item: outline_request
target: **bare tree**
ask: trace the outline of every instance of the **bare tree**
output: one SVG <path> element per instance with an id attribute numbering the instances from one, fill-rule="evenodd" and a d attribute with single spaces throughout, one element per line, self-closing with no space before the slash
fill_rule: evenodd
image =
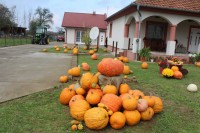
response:
<path id="1" fill-rule="evenodd" d="M 27 15 L 25 10 L 24 9 L 23 20 L 23 26 L 26 27 L 28 26 L 26 24 L 27 20 Z"/>

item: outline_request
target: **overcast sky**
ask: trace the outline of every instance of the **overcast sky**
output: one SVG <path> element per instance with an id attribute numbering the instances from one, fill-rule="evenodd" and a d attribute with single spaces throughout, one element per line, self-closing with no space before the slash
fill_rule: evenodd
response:
<path id="1" fill-rule="evenodd" d="M 23 19 L 24 13 L 25 12 L 28 14 L 29 11 L 32 11 L 34 15 L 34 13 L 36 8 L 40 6 L 40 7 L 44 8 L 48 8 L 54 15 L 53 22 L 54 20 L 54 25 L 53 25 L 51 30 L 56 31 L 56 27 L 61 27 L 64 12 L 76 12 L 87 13 L 91 13 L 95 10 L 97 14 L 102 14 L 107 13 L 108 17 L 109 16 L 116 12 L 120 10 L 135 0 L 0 0 L 0 3 L 2 3 L 9 8 L 16 6 L 16 13 L 18 17 L 18 22 L 20 26 L 24 27 Z"/>

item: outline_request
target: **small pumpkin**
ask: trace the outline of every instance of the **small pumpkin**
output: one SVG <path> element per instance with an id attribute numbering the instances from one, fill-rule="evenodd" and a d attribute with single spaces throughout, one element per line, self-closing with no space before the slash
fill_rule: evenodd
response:
<path id="1" fill-rule="evenodd" d="M 129 85 L 125 83 L 123 84 L 121 84 L 119 88 L 119 93 L 121 94 L 128 93 L 128 92 L 130 89 Z"/>
<path id="2" fill-rule="evenodd" d="M 70 100 L 75 94 L 75 93 L 74 89 L 69 88 L 65 88 L 65 90 L 64 88 L 60 94 L 60 98 L 59 96 L 60 102 L 61 104 L 66 105 L 68 104 Z"/>
<path id="3" fill-rule="evenodd" d="M 136 99 L 132 97 L 129 97 L 127 98 L 122 101 L 122 105 L 125 110 L 132 111 L 136 109 L 137 107 L 137 105 L 138 103 Z"/>
<path id="4" fill-rule="evenodd" d="M 71 52 L 75 55 L 77 55 L 79 51 L 78 48 L 73 48 L 73 52 Z"/>
<path id="5" fill-rule="evenodd" d="M 121 61 L 123 61 L 124 57 L 125 56 L 121 56 L 117 58 Z"/>
<path id="6" fill-rule="evenodd" d="M 68 70 L 68 74 L 76 77 L 80 76 L 81 72 L 80 68 L 78 67 L 73 67 L 73 68 Z"/>
<path id="7" fill-rule="evenodd" d="M 75 101 L 80 100 L 84 100 L 84 97 L 81 95 L 75 95 L 70 99 L 69 106 L 71 106 Z"/>
<path id="8" fill-rule="evenodd" d="M 84 46 L 83 49 L 86 50 L 87 50 L 87 46 Z"/>
<path id="9" fill-rule="evenodd" d="M 92 54 L 91 57 L 92 60 L 97 60 L 98 58 L 99 57 L 95 54 Z"/>
<path id="10" fill-rule="evenodd" d="M 114 112 L 117 112 L 120 108 L 122 104 L 122 102 L 120 98 L 116 95 L 112 94 L 105 94 L 102 98 L 100 102 L 107 106 L 108 108 Z"/>
<path id="11" fill-rule="evenodd" d="M 107 125 L 109 121 L 109 117 L 107 111 L 105 109 L 98 107 L 93 107 L 95 108 L 90 109 L 85 112 L 84 119 L 85 124 L 89 129 L 93 129 L 96 130 L 102 129 L 107 126 Z"/>
<path id="12" fill-rule="evenodd" d="M 200 67 L 200 62 L 195 62 L 196 67 Z"/>
<path id="13" fill-rule="evenodd" d="M 60 76 L 59 81 L 62 83 L 66 83 L 68 81 L 68 77 L 64 75 L 62 76 Z"/>
<path id="14" fill-rule="evenodd" d="M 128 63 L 129 61 L 130 60 L 126 57 L 125 57 L 122 59 L 124 63 Z"/>
<path id="15" fill-rule="evenodd" d="M 87 92 L 82 88 L 80 87 L 75 90 L 76 92 L 76 94 L 81 95 L 83 95 Z"/>
<path id="16" fill-rule="evenodd" d="M 174 71 L 174 73 L 173 77 L 177 79 L 182 79 L 183 75 L 180 71 Z"/>
<path id="17" fill-rule="evenodd" d="M 98 71 L 92 78 L 91 77 L 90 83 L 91 81 L 90 88 L 97 88 L 98 87 L 97 84 L 99 80 L 98 77 L 100 74 Z M 100 87 L 99 86 L 99 88 L 100 88 Z"/>
<path id="18" fill-rule="evenodd" d="M 68 53 L 68 50 L 66 49 L 64 49 L 64 53 Z"/>
<path id="19" fill-rule="evenodd" d="M 92 91 L 98 93 L 102 98 L 103 94 L 103 91 L 100 89 L 89 89 L 88 93 L 90 93 Z"/>
<path id="20" fill-rule="evenodd" d="M 93 74 L 89 72 L 85 73 L 84 73 L 81 78 L 80 80 L 80 84 L 83 89 L 88 90 L 90 87 L 91 81 L 90 83 L 92 76 L 93 78 Z"/>
<path id="21" fill-rule="evenodd" d="M 148 63 L 147 62 L 143 62 L 141 66 L 143 70 L 144 69 L 148 69 Z"/>
<path id="22" fill-rule="evenodd" d="M 47 52 L 47 49 L 43 49 L 43 52 Z"/>
<path id="23" fill-rule="evenodd" d="M 163 103 L 161 99 L 162 98 L 160 98 L 156 96 L 151 96 L 154 98 L 155 102 L 154 106 L 152 108 L 154 111 L 154 113 L 158 113 L 162 112 L 163 108 Z"/>
<path id="24" fill-rule="evenodd" d="M 124 128 L 124 126 L 126 122 L 126 118 L 124 114 L 120 112 L 116 112 L 111 116 L 109 121 L 112 128 L 117 129 L 121 129 L 123 126 Z"/>
<path id="25" fill-rule="evenodd" d="M 100 62 L 99 63 L 97 67 L 99 72 L 104 75 L 110 77 L 119 75 L 123 73 L 124 67 L 123 63 L 122 62 L 118 60 L 114 60 L 113 58 L 105 58 Z"/>
<path id="26" fill-rule="evenodd" d="M 94 105 L 99 103 L 101 99 L 101 96 L 97 93 L 99 92 L 93 91 L 91 91 L 87 94 L 86 99 L 90 105 L 91 104 Z"/>
<path id="27" fill-rule="evenodd" d="M 84 115 L 87 110 L 91 108 L 90 107 L 89 103 L 85 100 L 78 100 L 74 102 L 70 107 L 70 112 L 71 116 L 77 120 L 84 120 Z"/>
<path id="28" fill-rule="evenodd" d="M 120 95 L 120 99 L 123 101 L 125 99 L 129 98 L 130 97 L 134 98 L 131 94 L 127 93 L 124 93 Z"/>
<path id="29" fill-rule="evenodd" d="M 143 99 L 139 99 L 138 102 L 137 106 L 137 110 L 141 112 L 145 111 L 148 107 L 148 103 L 147 100 Z"/>
<path id="30" fill-rule="evenodd" d="M 155 103 L 155 101 L 153 97 L 151 96 L 144 96 L 143 99 L 147 100 L 148 104 L 149 107 L 153 107 Z"/>
<path id="31" fill-rule="evenodd" d="M 60 51 L 60 48 L 58 47 L 57 46 L 56 51 Z"/>
<path id="32" fill-rule="evenodd" d="M 139 124 L 139 122 L 141 118 L 141 116 L 138 110 L 130 111 L 125 110 L 124 112 L 123 112 L 126 118 L 126 124 L 130 126 L 136 125 L 138 122 Z"/>
<path id="33" fill-rule="evenodd" d="M 107 52 L 108 51 L 105 47 L 104 50 L 104 52 Z"/>
<path id="34" fill-rule="evenodd" d="M 80 64 L 82 65 L 82 70 L 87 71 L 91 70 L 90 69 L 90 68 L 89 64 L 84 62 L 85 63 Z"/>
<path id="35" fill-rule="evenodd" d="M 130 67 L 126 65 L 124 65 L 124 67 L 123 74 L 127 75 L 130 74 Z"/>
<path id="36" fill-rule="evenodd" d="M 147 120 L 151 120 L 154 114 L 154 110 L 150 107 L 148 107 L 145 111 L 141 112 L 141 119 L 146 121 Z"/>
<path id="37" fill-rule="evenodd" d="M 95 53 L 94 50 L 89 50 L 89 54 L 92 55 Z"/>
<path id="38" fill-rule="evenodd" d="M 175 72 L 175 71 L 179 71 L 179 68 L 176 66 L 172 66 L 171 69 L 172 70 Z"/>
<path id="39" fill-rule="evenodd" d="M 106 94 L 117 94 L 117 88 L 113 85 L 106 85 L 103 89 L 103 93 Z"/>
<path id="40" fill-rule="evenodd" d="M 74 124 L 74 125 L 71 126 L 71 130 L 74 131 L 75 131 L 79 128 L 76 127 L 78 126 Z"/>
<path id="41" fill-rule="evenodd" d="M 58 48 L 57 44 L 56 46 L 55 44 L 54 49 Z"/>
<path id="42" fill-rule="evenodd" d="M 134 98 L 139 99 L 139 97 L 143 97 L 144 95 L 144 93 L 142 91 L 138 90 L 129 90 L 129 92 L 128 93 L 132 95 Z"/>

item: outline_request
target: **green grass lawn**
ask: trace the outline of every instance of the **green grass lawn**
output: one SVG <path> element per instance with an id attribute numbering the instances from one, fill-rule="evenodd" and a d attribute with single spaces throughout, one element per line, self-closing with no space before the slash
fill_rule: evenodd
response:
<path id="1" fill-rule="evenodd" d="M 149 63 L 149 69 L 141 69 L 141 62 L 130 62 L 132 63 L 127 63 L 133 71 L 133 74 L 127 76 L 136 76 L 138 83 L 129 83 L 132 89 L 139 89 L 143 91 L 146 95 L 152 94 L 161 97 L 163 101 L 164 105 L 164 109 L 160 114 L 156 114 L 151 121 L 142 121 L 135 126 L 126 126 L 122 129 L 118 130 L 114 130 L 109 126 L 102 130 L 97 132 L 104 133 L 140 133 L 138 132 L 145 133 L 199 133 L 200 129 L 200 95 L 199 91 L 195 93 L 188 92 L 186 88 L 188 84 L 193 83 L 200 87 L 200 68 L 198 68 L 193 65 L 184 65 L 183 67 L 189 69 L 189 74 L 181 80 L 171 79 L 167 79 L 161 76 L 159 73 L 158 65 L 155 63 Z M 60 85 L 58 82 L 58 85 L 46 91 L 40 92 L 34 94 L 10 101 L 0 104 L 0 119 L 1 117 L 0 126 L 1 124 L 0 132 L 4 133 L 9 132 L 13 132 L 17 133 L 26 132 L 59 133 L 72 132 L 70 129 L 70 122 L 72 119 L 69 113 L 69 108 L 60 104 L 58 99 L 61 91 L 65 86 L 72 84 L 72 82 Z M 98 60 L 92 61 L 89 55 L 78 55 L 78 64 L 81 64 L 83 62 L 87 62 L 91 67 L 91 72 L 97 72 L 97 65 L 100 60 L 105 57 L 109 57 L 111 55 L 100 52 Z M 76 131 L 79 132 L 83 132 L 92 133 L 95 131 L 87 129 L 84 125 L 84 131 Z"/>
<path id="2" fill-rule="evenodd" d="M 13 38 L 15 39 L 11 38 L 5 38 L 7 39 L 3 38 L 0 38 L 0 47 L 14 46 L 17 45 L 31 44 L 31 39 L 29 38 L 25 39 L 27 38 L 20 38 L 22 39 L 18 38 Z"/>

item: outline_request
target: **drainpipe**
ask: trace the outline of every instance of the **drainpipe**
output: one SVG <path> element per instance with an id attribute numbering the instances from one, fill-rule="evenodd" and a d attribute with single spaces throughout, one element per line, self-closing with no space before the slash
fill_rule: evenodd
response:
<path id="1" fill-rule="evenodd" d="M 140 6 L 141 5 L 137 4 L 137 11 L 139 15 L 139 22 L 138 33 L 139 31 L 138 36 L 138 43 L 137 41 L 138 45 L 136 45 L 136 49 L 137 51 L 136 56 L 136 60 L 138 60 L 138 54 L 137 56 L 138 52 L 138 49 L 139 45 L 138 47 L 139 43 L 140 34 L 141 24 L 141 20 L 142 16 L 140 10 Z"/>

